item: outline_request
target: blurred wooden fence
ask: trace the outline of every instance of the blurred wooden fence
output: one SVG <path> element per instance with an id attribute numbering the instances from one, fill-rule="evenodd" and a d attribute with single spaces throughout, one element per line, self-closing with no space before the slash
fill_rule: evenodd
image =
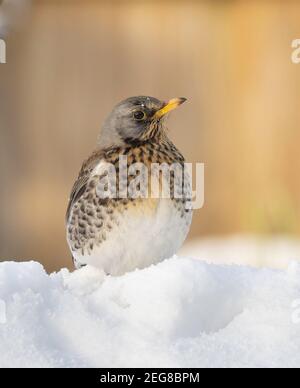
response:
<path id="1" fill-rule="evenodd" d="M 206 163 L 206 202 L 204 208 L 196 213 L 190 238 L 214 234 L 245 233 L 280 233 L 299 234 L 300 205 L 299 155 L 300 133 L 299 128 L 300 66 L 291 63 L 291 41 L 300 37 L 300 2 L 289 1 L 65 1 L 32 1 L 32 6 L 21 26 L 14 26 L 7 37 L 7 64 L 0 66 L 0 162 L 1 174 L 0 197 L 1 201 L 0 258 L 38 258 L 51 270 L 70 263 L 64 236 L 64 214 L 70 189 L 82 161 L 93 148 L 101 123 L 114 104 L 127 96 L 145 94 L 163 98 L 186 96 L 190 102 L 171 117 L 169 123 L 171 136 L 190 161 L 200 161 Z"/>

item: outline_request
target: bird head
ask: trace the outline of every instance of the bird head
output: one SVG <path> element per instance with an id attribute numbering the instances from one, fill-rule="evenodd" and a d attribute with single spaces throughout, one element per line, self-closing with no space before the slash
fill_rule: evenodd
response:
<path id="1" fill-rule="evenodd" d="M 153 97 L 140 96 L 129 98 L 119 103 L 113 110 L 104 123 L 99 139 L 99 145 L 104 148 L 106 147 L 127 145 L 138 144 L 153 139 L 163 131 L 163 123 L 168 114 L 187 100 L 184 98 L 174 98 L 167 102 L 163 102 Z"/>

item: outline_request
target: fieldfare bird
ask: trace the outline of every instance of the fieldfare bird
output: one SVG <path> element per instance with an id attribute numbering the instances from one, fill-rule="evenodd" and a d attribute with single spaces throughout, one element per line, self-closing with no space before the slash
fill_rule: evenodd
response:
<path id="1" fill-rule="evenodd" d="M 90 265 L 103 269 L 106 274 L 117 276 L 136 269 L 141 269 L 173 256 L 183 244 L 189 230 L 192 218 L 191 193 L 191 185 L 184 168 L 184 158 L 168 137 L 165 125 L 165 119 L 169 113 L 187 100 L 183 98 L 175 98 L 166 103 L 151 97 L 140 96 L 126 99 L 115 107 L 104 123 L 98 141 L 97 148 L 84 163 L 72 190 L 66 216 L 67 238 L 72 254 L 75 267 L 79 268 L 86 265 Z M 169 191 L 162 189 L 164 185 L 169 187 Z"/>

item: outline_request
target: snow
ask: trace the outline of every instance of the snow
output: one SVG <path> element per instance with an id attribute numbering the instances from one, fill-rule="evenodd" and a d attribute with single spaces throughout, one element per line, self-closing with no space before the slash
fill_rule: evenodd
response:
<path id="1" fill-rule="evenodd" d="M 72 273 L 65 269 L 48 276 L 38 262 L 6 262 L 0 264 L 0 298 L 6 307 L 0 325 L 0 367 L 300 367 L 300 264 L 293 261 L 286 270 L 260 269 L 234 265 L 230 266 L 209 264 L 198 260 L 174 257 L 156 266 L 126 274 L 121 277 L 105 277 L 102 272 L 91 267 L 86 267 Z"/>
<path id="2" fill-rule="evenodd" d="M 269 237 L 269 238 L 252 235 L 234 235 L 227 237 L 212 237 L 193 240 L 189 243 L 185 244 L 181 250 L 179 255 L 201 259 L 214 264 L 239 264 L 257 267 L 265 267 L 281 269 L 286 269 L 292 261 L 300 261 L 300 240 L 295 238 L 289 238 L 285 236 Z"/>

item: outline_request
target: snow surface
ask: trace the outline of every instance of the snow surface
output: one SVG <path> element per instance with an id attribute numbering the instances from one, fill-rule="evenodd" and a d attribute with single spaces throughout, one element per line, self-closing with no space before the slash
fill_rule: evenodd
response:
<path id="1" fill-rule="evenodd" d="M 269 238 L 252 235 L 235 235 L 227 237 L 211 237 L 193 240 L 185 244 L 179 253 L 182 256 L 195 258 L 216 264 L 240 264 L 255 267 L 265 267 L 281 269 L 286 269 L 292 261 L 300 261 L 300 239 L 288 238 L 285 236 L 269 237 Z"/>
<path id="2" fill-rule="evenodd" d="M 300 265 L 296 262 L 291 264 L 287 270 L 259 269 L 235 266 L 214 265 L 191 259 L 180 259 L 175 257 L 156 266 L 127 274 L 121 277 L 105 277 L 101 271 L 87 267 L 72 273 L 65 269 L 58 273 L 47 275 L 42 266 L 36 262 L 17 263 L 7 262 L 0 264 L 0 298 L 6 303 L 6 323 L 0 323 L 0 367 L 300 367 L 300 314 L 296 309 L 300 304 Z"/>

